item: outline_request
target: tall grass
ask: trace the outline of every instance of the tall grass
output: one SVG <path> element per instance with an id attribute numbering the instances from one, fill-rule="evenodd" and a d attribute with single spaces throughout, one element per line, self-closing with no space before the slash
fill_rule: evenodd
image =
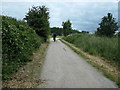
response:
<path id="1" fill-rule="evenodd" d="M 76 34 L 62 38 L 65 40 L 71 43 L 80 48 L 84 51 L 90 53 L 92 55 L 94 55 L 102 57 L 110 61 L 117 62 L 118 62 L 118 41 L 117 37 L 107 38 L 109 37 L 98 37 L 94 35 L 80 34 Z"/>

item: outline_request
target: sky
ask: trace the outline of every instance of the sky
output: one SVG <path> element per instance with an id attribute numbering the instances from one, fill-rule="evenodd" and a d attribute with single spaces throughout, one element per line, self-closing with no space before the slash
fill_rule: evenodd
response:
<path id="1" fill-rule="evenodd" d="M 67 0 L 63 1 L 57 0 L 59 1 L 53 0 L 46 1 L 44 0 L 40 0 L 42 1 L 36 0 L 37 1 L 29 0 L 19 0 L 16 2 L 15 2 L 16 0 L 2 0 L 2 15 L 4 15 L 11 16 L 20 20 L 22 20 L 25 16 L 29 9 L 30 8 L 33 6 L 40 6 L 44 5 L 49 8 L 50 16 L 50 20 L 49 18 L 50 23 L 50 27 L 62 27 L 62 22 L 67 20 L 69 19 L 72 23 L 72 28 L 75 29 L 82 31 L 93 31 L 95 30 L 100 26 L 98 25 L 101 21 L 102 17 L 107 15 L 107 13 L 112 13 L 113 15 L 114 18 L 115 16 L 117 23 L 118 21 L 118 1 L 116 0 L 97 0 L 83 0 L 85 1 L 77 0 Z M 1 3 L 0 6 L 1 8 Z"/>

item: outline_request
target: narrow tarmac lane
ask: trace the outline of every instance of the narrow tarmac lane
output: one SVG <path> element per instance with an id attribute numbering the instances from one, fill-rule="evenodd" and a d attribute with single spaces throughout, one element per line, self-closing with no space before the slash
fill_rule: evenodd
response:
<path id="1" fill-rule="evenodd" d="M 55 42 L 54 43 L 52 39 L 50 41 L 50 45 L 49 45 L 46 57 L 42 70 L 40 77 L 40 79 L 44 80 L 44 82 L 37 87 L 40 88 L 114 88 L 116 87 L 115 83 L 106 78 L 102 73 L 97 71 L 96 69 L 89 64 L 81 57 L 74 52 L 68 47 L 60 41 L 58 40 Z"/>

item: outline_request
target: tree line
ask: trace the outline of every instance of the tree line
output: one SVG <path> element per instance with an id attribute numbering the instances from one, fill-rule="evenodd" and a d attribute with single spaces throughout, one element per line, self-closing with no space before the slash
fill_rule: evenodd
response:
<path id="1" fill-rule="evenodd" d="M 68 20 L 64 22 L 62 22 L 62 28 L 56 27 L 54 27 L 50 28 L 49 23 L 49 9 L 47 7 L 43 6 L 33 6 L 28 12 L 24 19 L 25 20 L 26 20 L 28 25 L 34 29 L 39 36 L 44 37 L 45 41 L 48 39 L 49 34 L 54 33 L 58 35 L 63 35 L 65 36 L 76 33 L 80 33 L 79 30 L 73 30 L 72 28 L 72 24 L 70 20 Z M 118 26 L 116 20 L 115 22 L 115 18 L 112 17 L 114 16 L 110 13 L 108 13 L 107 16 L 105 16 L 103 17 L 101 22 L 99 23 L 99 27 L 98 27 L 96 32 L 94 33 L 98 36 L 103 36 L 112 37 L 118 29 Z M 82 31 L 81 33 L 87 34 L 90 32 L 86 31 Z"/>

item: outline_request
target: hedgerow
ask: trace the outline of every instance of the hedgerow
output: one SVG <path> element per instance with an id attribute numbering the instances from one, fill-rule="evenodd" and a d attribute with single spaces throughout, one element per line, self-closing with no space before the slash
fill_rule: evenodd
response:
<path id="1" fill-rule="evenodd" d="M 2 17 L 2 79 L 5 80 L 3 79 L 8 79 L 12 73 L 16 72 L 18 69 L 20 67 L 25 64 L 27 63 L 25 62 L 31 61 L 30 57 L 35 49 L 39 47 L 43 40 L 43 39 L 38 36 L 35 31 L 36 30 L 34 30 L 27 25 L 24 21 L 17 20 L 14 18 L 5 16 L 0 16 L 1 17 Z"/>

